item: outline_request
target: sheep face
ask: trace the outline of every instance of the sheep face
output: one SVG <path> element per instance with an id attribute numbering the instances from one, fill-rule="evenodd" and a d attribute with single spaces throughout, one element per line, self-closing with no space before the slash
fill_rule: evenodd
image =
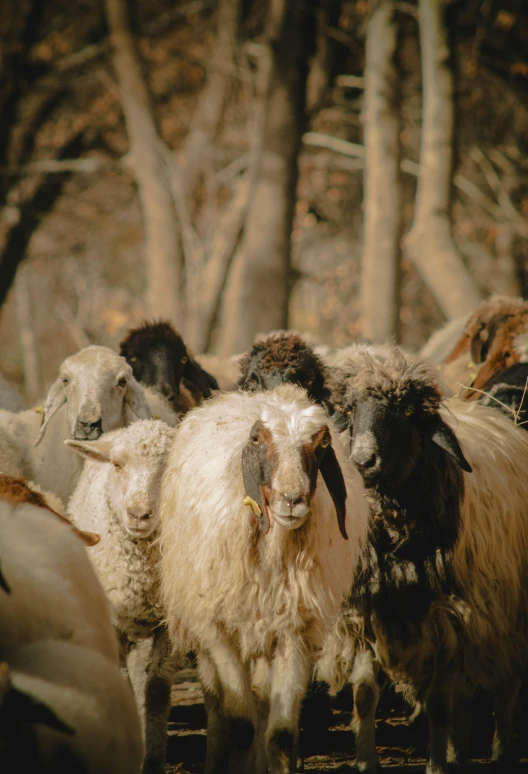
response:
<path id="1" fill-rule="evenodd" d="M 182 380 L 186 379 L 186 385 L 193 394 L 197 390 L 200 397 L 210 397 L 212 388 L 218 389 L 217 381 L 200 367 L 189 354 L 181 337 L 168 322 L 146 323 L 142 327 L 130 331 L 120 345 L 120 353 L 131 365 L 135 379 L 144 384 L 155 389 L 165 396 L 174 405 L 179 397 Z"/>
<path id="2" fill-rule="evenodd" d="M 312 498 L 316 489 L 318 472 L 322 474 L 334 502 L 340 530 L 346 540 L 345 509 L 346 489 L 341 470 L 331 444 L 331 436 L 327 425 L 321 426 L 302 442 L 274 432 L 261 420 L 257 420 L 251 429 L 248 442 L 242 453 L 242 473 L 246 492 L 260 508 L 259 524 L 264 534 L 268 531 L 271 519 L 282 528 L 294 530 L 299 528 L 308 520 Z"/>
<path id="3" fill-rule="evenodd" d="M 106 347 L 90 346 L 65 360 L 60 367 L 58 380 L 51 387 L 45 402 L 43 412 L 43 422 L 37 442 L 41 440 L 51 418 L 63 404 L 67 403 L 67 421 L 72 439 L 80 440 L 95 440 L 103 433 L 123 426 L 136 419 L 150 417 L 150 411 L 142 390 L 132 375 L 132 369 L 124 359 Z"/>
<path id="4" fill-rule="evenodd" d="M 271 390 L 280 384 L 288 383 L 297 384 L 304 388 L 313 399 L 321 401 L 326 397 L 326 392 L 324 387 L 323 364 L 308 345 L 297 334 L 279 334 L 255 343 L 248 355 L 244 356 L 240 362 L 241 376 L 238 382 L 238 386 L 245 391 Z"/>
<path id="5" fill-rule="evenodd" d="M 438 412 L 441 396 L 436 385 L 434 372 L 427 365 L 417 362 L 409 364 L 397 349 L 383 365 L 366 353 L 362 357 L 363 363 L 345 374 L 340 373 L 341 383 L 332 396 L 339 408 L 334 417 L 338 430 L 348 430 L 350 437 L 350 456 L 363 478 L 366 487 L 381 487 L 387 490 L 395 490 L 411 476 L 429 443 L 435 443 L 451 455 L 463 469 L 471 471 L 453 431 L 442 420 Z"/>
<path id="6" fill-rule="evenodd" d="M 172 429 L 160 421 L 152 420 L 138 423 L 117 433 L 112 433 L 94 442 L 65 441 L 67 445 L 82 456 L 90 460 L 107 465 L 109 469 L 106 481 L 107 497 L 114 513 L 129 536 L 136 539 L 146 539 L 158 528 L 160 520 L 159 505 L 162 475 L 173 438 Z"/>

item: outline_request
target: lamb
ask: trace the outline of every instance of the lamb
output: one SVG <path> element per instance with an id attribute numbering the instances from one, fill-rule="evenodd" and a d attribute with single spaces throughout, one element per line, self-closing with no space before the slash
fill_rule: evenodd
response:
<path id="1" fill-rule="evenodd" d="M 164 770 L 172 669 L 167 631 L 163 624 L 164 613 L 159 596 L 159 496 L 162 474 L 173 438 L 173 429 L 158 420 L 141 420 L 126 428 L 107 433 L 95 442 L 66 441 L 67 445 L 87 460 L 68 507 L 69 515 L 77 526 L 101 533 L 101 540 L 90 552 L 90 557 L 111 604 L 113 621 L 123 647 L 123 663 L 127 665 L 143 720 L 146 745 L 146 756 L 143 768 L 144 774 L 162 774 Z M 149 666 L 145 670 L 145 657 Z"/>
<path id="2" fill-rule="evenodd" d="M 48 491 L 52 491 L 66 502 L 74 487 L 82 467 L 82 461 L 64 446 L 63 441 L 68 438 L 83 440 L 96 439 L 103 433 L 152 416 L 145 392 L 134 378 L 129 363 L 107 347 L 90 346 L 64 360 L 60 367 L 58 377 L 49 390 L 41 414 L 34 410 L 27 410 L 16 414 L 0 410 L 0 470 L 15 475 L 27 476 Z"/>
<path id="3" fill-rule="evenodd" d="M 139 774 L 143 753 L 140 724 L 131 689 L 119 670 L 119 648 L 105 595 L 96 577 L 79 536 L 52 508 L 47 494 L 33 491 L 28 484 L 2 475 L 0 479 L 0 562 L 6 587 L 0 592 L 0 716 L 0 749 L 6 770 L 50 772 L 60 770 L 81 771 L 87 774 Z"/>
<path id="4" fill-rule="evenodd" d="M 216 379 L 199 365 L 190 354 L 181 337 L 167 320 L 157 322 L 145 322 L 142 326 L 128 331 L 127 336 L 120 342 L 120 353 L 132 367 L 135 378 L 141 383 L 156 390 L 167 398 L 175 411 L 179 414 L 185 413 L 211 395 L 211 391 L 220 389 Z"/>
<path id="5" fill-rule="evenodd" d="M 430 757 L 427 774 L 447 774 L 448 735 L 452 758 L 463 767 L 469 756 L 468 703 L 477 685 L 495 691 L 496 700 L 493 760 L 504 761 L 511 754 L 513 710 L 528 652 L 528 535 L 526 470 L 528 463 L 528 438 L 498 411 L 454 398 L 442 404 L 435 371 L 423 362 L 409 362 L 396 350 L 383 365 L 365 354 L 362 366 L 352 366 L 345 380 L 331 385 L 333 402 L 338 406 L 337 426 L 349 430 L 351 459 L 363 476 L 371 511 L 371 536 L 349 603 L 348 615 L 353 638 L 368 645 L 357 658 L 353 670 L 358 769 L 372 773 L 379 766 L 374 743 L 374 715 L 379 694 L 374 657 L 392 679 L 402 682 L 413 699 L 426 706 L 430 729 Z"/>
<path id="6" fill-rule="evenodd" d="M 360 478 L 348 461 L 326 412 L 297 385 L 283 384 L 271 392 L 229 393 L 214 398 L 185 417 L 178 430 L 163 481 L 161 504 L 162 534 L 162 589 L 170 635 L 183 653 L 192 648 L 197 653 L 208 718 L 206 774 L 219 771 L 240 772 L 293 772 L 300 705 L 315 657 L 351 585 L 353 572 L 366 537 L 368 517 Z M 251 680 L 259 693 L 258 702 L 251 691 Z M 258 734 L 265 725 L 265 740 Z M 263 708 L 259 720 L 256 706 Z"/>
<path id="7" fill-rule="evenodd" d="M 311 398 L 325 406 L 329 393 L 325 385 L 325 367 L 322 361 L 304 341 L 297 334 L 287 333 L 276 333 L 254 343 L 249 353 L 242 357 L 240 361 L 241 375 L 237 385 L 243 390 L 248 391 L 272 389 L 280 383 L 293 383 L 304 387 Z"/>

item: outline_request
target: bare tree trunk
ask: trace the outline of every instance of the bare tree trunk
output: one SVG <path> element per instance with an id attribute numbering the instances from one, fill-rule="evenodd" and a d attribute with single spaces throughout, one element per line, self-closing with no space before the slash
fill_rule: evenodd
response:
<path id="1" fill-rule="evenodd" d="M 15 291 L 17 314 L 17 323 L 19 331 L 26 394 L 29 404 L 33 406 L 41 396 L 41 388 L 42 384 L 39 358 L 38 353 L 38 344 L 32 316 L 32 307 L 30 277 L 25 267 L 17 273 Z"/>
<path id="2" fill-rule="evenodd" d="M 201 172 L 206 167 L 222 116 L 229 77 L 216 66 L 220 64 L 234 65 L 235 54 L 239 31 L 241 6 L 241 0 L 219 0 L 217 16 L 217 32 L 215 46 L 211 56 L 212 66 L 207 77 L 207 82 L 202 92 L 185 141 L 182 153 L 182 169 L 181 178 L 184 195 L 188 198 L 194 191 Z"/>
<path id="3" fill-rule="evenodd" d="M 482 298 L 464 264 L 453 239 L 450 214 L 450 194 L 452 181 L 454 114 L 453 89 L 453 75 L 449 62 L 450 55 L 444 17 L 446 0 L 419 0 L 423 93 L 423 114 L 419 180 L 416 198 L 414 223 L 405 240 L 406 253 L 414 263 L 447 318 L 453 318 L 471 312 Z"/>
<path id="4" fill-rule="evenodd" d="M 298 170 L 298 157 L 304 120 L 307 68 L 303 23 L 300 0 L 271 0 L 266 25 L 264 67 L 270 67 L 267 94 L 262 95 L 259 109 L 264 111 L 265 119 L 258 177 L 253 191 L 241 245 L 232 267 L 223 303 L 224 319 L 219 346 L 222 355 L 242 351 L 251 345 L 255 334 L 259 331 L 280 328 L 287 326 L 290 276 L 290 244 Z"/>
<path id="5" fill-rule="evenodd" d="M 379 343 L 398 337 L 399 329 L 400 188 L 399 183 L 399 141 L 400 123 L 396 105 L 398 77 L 394 60 L 398 32 L 393 17 L 393 5 L 387 0 L 381 0 L 374 9 L 367 27 L 366 42 L 364 134 L 365 141 L 364 206 L 364 238 L 361 291 L 363 334 L 366 339 Z"/>
<path id="6" fill-rule="evenodd" d="M 138 188 L 144 219 L 146 250 L 147 282 L 146 300 L 149 315 L 172 319 L 179 327 L 182 320 L 180 305 L 180 292 L 181 278 L 179 234 L 165 160 L 160 150 L 160 142 L 140 64 L 130 27 L 126 0 L 105 0 L 114 60 L 130 144 L 131 163 Z"/>

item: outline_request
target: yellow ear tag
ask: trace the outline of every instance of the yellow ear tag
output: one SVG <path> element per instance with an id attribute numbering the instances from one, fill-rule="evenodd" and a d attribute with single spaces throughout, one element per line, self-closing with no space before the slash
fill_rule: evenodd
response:
<path id="1" fill-rule="evenodd" d="M 470 372 L 470 377 L 471 381 L 469 386 L 472 386 L 475 380 L 479 370 L 477 365 L 472 361 L 470 361 L 467 366 L 467 367 Z"/>
<path id="2" fill-rule="evenodd" d="M 43 415 L 44 411 L 43 406 L 35 406 L 33 410 L 37 413 Z"/>
<path id="3" fill-rule="evenodd" d="M 257 502 L 255 501 L 248 495 L 249 496 L 246 496 L 243 502 L 244 505 L 250 505 L 254 513 L 257 517 L 260 517 L 262 513 L 261 509 Z"/>

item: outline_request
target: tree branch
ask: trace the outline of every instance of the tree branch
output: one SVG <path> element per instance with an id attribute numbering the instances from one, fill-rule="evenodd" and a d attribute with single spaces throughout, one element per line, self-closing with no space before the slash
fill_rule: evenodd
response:
<path id="1" fill-rule="evenodd" d="M 453 77 L 449 64 L 449 50 L 444 18 L 445 0 L 419 0 L 423 95 L 423 115 L 419 173 L 413 226 L 403 242 L 407 253 L 436 299 L 444 314 L 449 319 L 471 312 L 479 303 L 481 296 L 458 251 L 452 235 L 450 212 L 450 193 L 452 178 L 452 151 L 454 120 Z"/>
<path id="2" fill-rule="evenodd" d="M 145 226 L 145 247 L 147 271 L 147 306 L 149 314 L 173 319 L 179 328 L 182 321 L 180 307 L 180 268 L 179 237 L 173 205 L 173 199 L 167 173 L 166 160 L 160 150 L 160 140 L 156 127 L 147 89 L 129 25 L 126 0 L 105 0 L 114 63 L 130 145 L 131 162 L 138 188 Z"/>

